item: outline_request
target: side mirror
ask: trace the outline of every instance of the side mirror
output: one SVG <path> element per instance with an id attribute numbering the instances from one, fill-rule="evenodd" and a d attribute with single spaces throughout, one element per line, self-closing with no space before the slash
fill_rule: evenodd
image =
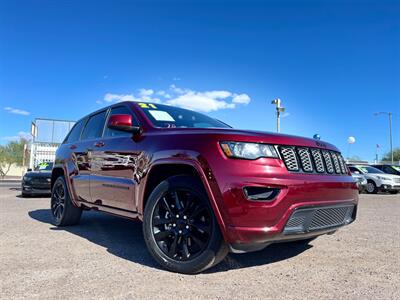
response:
<path id="1" fill-rule="evenodd" d="M 354 174 L 360 174 L 360 172 L 358 171 L 354 171 Z"/>
<path id="2" fill-rule="evenodd" d="M 29 168 L 28 167 L 27 172 L 31 172 L 32 170 L 33 169 Z"/>
<path id="3" fill-rule="evenodd" d="M 132 125 L 132 116 L 127 114 L 119 114 L 115 115 L 112 115 L 109 119 L 107 125 L 108 128 L 115 130 L 123 131 L 127 132 L 136 133 L 140 131 L 140 127 Z"/>

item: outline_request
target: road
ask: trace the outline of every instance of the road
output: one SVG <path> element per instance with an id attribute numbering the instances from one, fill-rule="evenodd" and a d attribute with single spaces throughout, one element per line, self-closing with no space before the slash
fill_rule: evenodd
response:
<path id="1" fill-rule="evenodd" d="M 237 255 L 231 254 L 219 265 L 201 274 L 195 276 L 176 274 L 160 269 L 147 252 L 142 236 L 140 223 L 96 212 L 85 212 L 80 225 L 61 229 L 56 228 L 50 223 L 49 198 L 21 198 L 18 183 L 0 183 L 0 299 L 7 299 L 218 299 L 400 299 L 400 221 L 400 195 L 361 195 L 358 218 L 355 223 L 330 236 L 323 236 L 315 240 L 308 246 L 295 246 L 288 244 L 273 245 L 260 252 Z"/>

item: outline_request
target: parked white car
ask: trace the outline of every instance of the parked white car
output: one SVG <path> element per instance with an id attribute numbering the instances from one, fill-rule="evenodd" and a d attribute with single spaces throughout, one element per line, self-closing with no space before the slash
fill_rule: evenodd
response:
<path id="1" fill-rule="evenodd" d="M 352 174 L 362 174 L 367 180 L 367 184 L 366 189 L 367 193 L 374 194 L 379 191 L 388 192 L 395 194 L 400 191 L 400 176 L 396 175 L 388 174 L 384 173 L 380 170 L 371 166 L 365 165 L 349 165 L 348 168 Z"/>

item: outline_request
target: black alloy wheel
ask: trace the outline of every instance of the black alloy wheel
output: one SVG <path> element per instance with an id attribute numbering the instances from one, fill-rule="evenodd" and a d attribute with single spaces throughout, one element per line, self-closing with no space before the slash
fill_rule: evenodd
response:
<path id="1" fill-rule="evenodd" d="M 56 180 L 53 186 L 52 191 L 50 207 L 51 209 L 51 214 L 53 223 L 57 226 L 63 226 L 74 225 L 78 223 L 81 217 L 82 212 L 82 208 L 76 206 L 72 203 L 70 195 L 64 177 L 60 175 Z"/>
<path id="2" fill-rule="evenodd" d="M 65 208 L 65 192 L 64 187 L 61 181 L 57 181 L 54 186 L 53 189 L 53 193 L 51 199 L 51 210 L 54 220 L 58 221 L 59 222 L 62 218 Z"/>
<path id="3" fill-rule="evenodd" d="M 189 274 L 198 273 L 219 263 L 226 255 L 229 249 L 223 238 L 208 197 L 200 180 L 194 176 L 178 175 L 169 178 L 158 184 L 148 198 L 145 208 L 143 219 L 143 233 L 148 250 L 155 260 L 164 268 L 174 272 Z"/>
<path id="4" fill-rule="evenodd" d="M 208 207 L 191 191 L 182 189 L 175 189 L 164 194 L 159 200 L 153 211 L 152 220 L 152 225 L 153 236 L 158 247 L 170 258 L 181 261 L 193 259 L 201 253 L 209 243 L 213 219 Z"/>

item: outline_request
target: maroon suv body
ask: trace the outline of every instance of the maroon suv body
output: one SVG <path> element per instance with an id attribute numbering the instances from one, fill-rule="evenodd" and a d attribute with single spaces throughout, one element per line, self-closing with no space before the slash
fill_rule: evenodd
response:
<path id="1" fill-rule="evenodd" d="M 143 220 L 145 241 L 153 257 L 167 269 L 187 273 L 199 272 L 220 261 L 228 251 L 243 252 L 261 249 L 273 242 L 303 240 L 309 241 L 319 235 L 332 232 L 355 220 L 358 197 L 358 191 L 337 148 L 330 144 L 312 139 L 279 134 L 236 130 L 219 121 L 191 111 L 157 104 L 122 102 L 98 111 L 78 121 L 58 150 L 52 176 L 52 210 L 54 221 L 59 226 L 78 223 L 82 209 L 95 209 L 130 218 Z"/>

